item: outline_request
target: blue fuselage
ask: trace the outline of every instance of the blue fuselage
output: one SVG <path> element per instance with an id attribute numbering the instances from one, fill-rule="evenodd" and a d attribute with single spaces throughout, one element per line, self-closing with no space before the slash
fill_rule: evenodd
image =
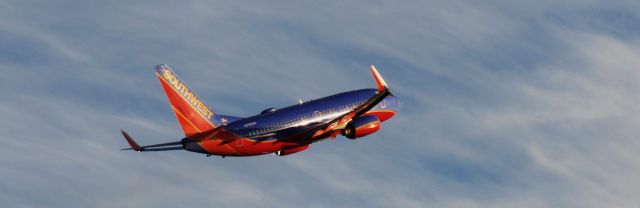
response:
<path id="1" fill-rule="evenodd" d="M 243 137 L 260 141 L 275 140 L 285 138 L 301 139 L 308 138 L 313 132 L 308 131 L 320 125 L 325 124 L 351 111 L 365 102 L 377 93 L 377 89 L 362 89 L 337 94 L 276 110 L 263 112 L 262 114 L 234 121 L 227 125 L 226 129 L 238 135 Z M 394 95 L 389 95 L 369 111 L 376 111 L 380 110 L 395 111 L 399 104 L 397 99 Z"/>

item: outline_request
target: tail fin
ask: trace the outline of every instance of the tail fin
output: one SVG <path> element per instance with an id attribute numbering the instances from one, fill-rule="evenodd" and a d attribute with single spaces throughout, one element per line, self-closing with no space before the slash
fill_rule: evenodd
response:
<path id="1" fill-rule="evenodd" d="M 226 116 L 221 115 L 217 115 L 208 107 L 204 103 L 201 99 L 197 97 L 193 91 L 187 87 L 185 83 L 179 79 L 177 75 L 166 65 L 156 66 L 156 74 L 167 96 L 171 106 L 184 133 L 187 136 L 213 129 L 230 121 L 228 120 L 235 120 L 235 117 L 226 118 Z"/>

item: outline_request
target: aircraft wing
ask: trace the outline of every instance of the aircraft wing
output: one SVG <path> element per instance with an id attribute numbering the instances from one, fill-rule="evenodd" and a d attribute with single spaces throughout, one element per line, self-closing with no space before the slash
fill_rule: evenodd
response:
<path id="1" fill-rule="evenodd" d="M 371 109 L 389 95 L 391 94 L 388 87 L 386 83 L 382 77 L 378 72 L 372 64 L 370 70 L 376 82 L 378 90 L 376 94 L 370 98 L 364 103 L 353 110 L 315 129 L 313 135 L 312 133 L 311 139 L 330 137 L 335 138 L 340 132 L 340 130 L 344 129 L 349 122 L 353 119 L 364 114 Z"/>

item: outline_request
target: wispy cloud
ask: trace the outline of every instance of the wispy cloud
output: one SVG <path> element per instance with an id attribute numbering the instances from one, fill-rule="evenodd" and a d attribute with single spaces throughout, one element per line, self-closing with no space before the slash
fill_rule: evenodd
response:
<path id="1" fill-rule="evenodd" d="M 173 207 L 177 206 L 262 207 L 625 207 L 637 206 L 639 166 L 638 120 L 640 45 L 638 40 L 639 4 L 633 1 L 505 2 L 430 1 L 402 2 L 243 2 L 109 2 L 105 3 L 1 1 L 0 5 L 0 80 L 0 126 L 0 205 L 11 207 Z M 216 111 L 247 116 L 269 107 L 281 107 L 295 102 L 297 98 L 308 99 L 356 88 L 372 86 L 366 67 L 376 63 L 403 104 L 400 115 L 384 125 L 381 133 L 354 141 L 339 139 L 315 144 L 307 151 L 287 157 L 209 158 L 183 152 L 140 154 L 117 151 L 125 146 L 117 129 L 126 128 L 142 143 L 171 141 L 179 136 L 179 130 L 153 74 L 152 65 L 167 63 Z"/>

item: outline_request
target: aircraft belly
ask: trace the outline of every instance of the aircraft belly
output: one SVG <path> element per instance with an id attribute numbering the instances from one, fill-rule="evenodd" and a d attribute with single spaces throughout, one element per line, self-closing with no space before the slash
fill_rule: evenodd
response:
<path id="1" fill-rule="evenodd" d="M 211 140 L 201 141 L 196 143 L 192 143 L 192 145 L 196 145 L 200 147 L 200 148 L 187 149 L 187 150 L 206 154 L 226 156 L 250 156 L 266 154 L 272 153 L 284 149 L 299 146 L 299 145 L 295 143 L 279 142 L 273 140 L 269 141 L 257 141 L 249 139 L 244 138 L 226 142 L 223 140 Z M 195 150 L 201 150 L 199 151 L 193 151 Z"/>

